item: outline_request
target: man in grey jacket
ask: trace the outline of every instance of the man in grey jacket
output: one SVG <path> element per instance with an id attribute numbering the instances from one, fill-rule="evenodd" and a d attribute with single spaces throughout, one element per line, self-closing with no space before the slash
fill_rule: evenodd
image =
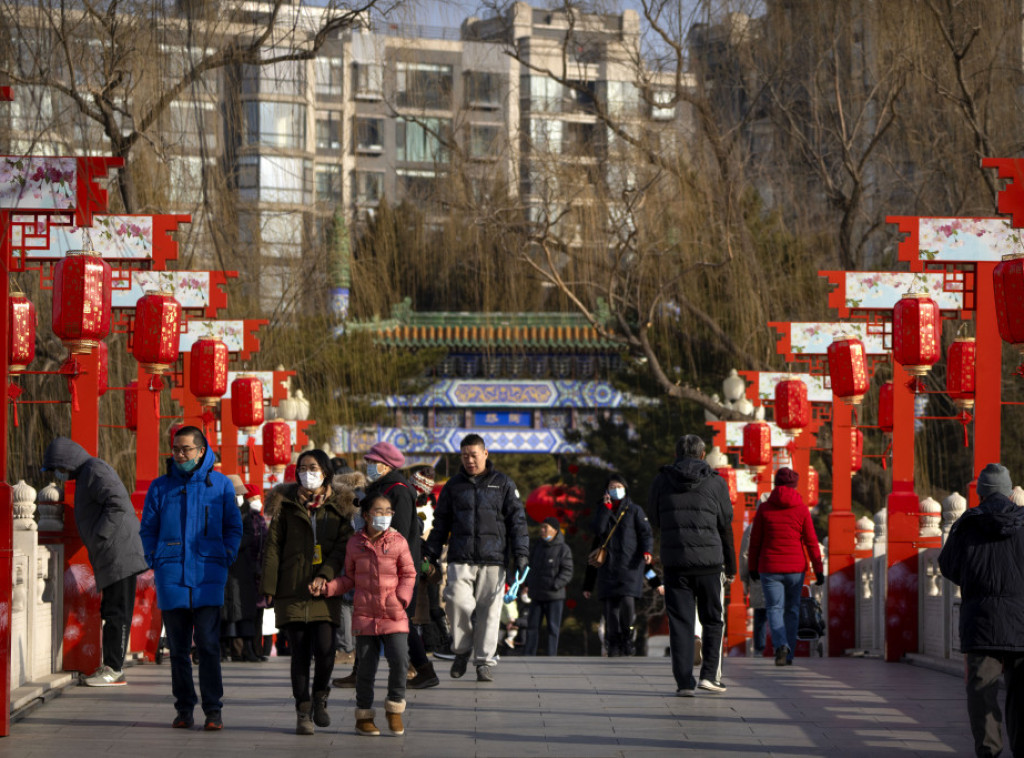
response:
<path id="1" fill-rule="evenodd" d="M 124 685 L 123 664 L 127 652 L 135 599 L 137 575 L 147 570 L 139 530 L 139 522 L 127 491 L 114 469 L 106 462 L 90 455 L 81 445 L 65 437 L 56 437 L 44 453 L 43 470 L 53 470 L 58 481 L 75 480 L 74 512 L 77 528 L 86 548 L 101 597 L 102 639 L 102 667 L 84 680 L 85 685 L 101 687 Z"/>

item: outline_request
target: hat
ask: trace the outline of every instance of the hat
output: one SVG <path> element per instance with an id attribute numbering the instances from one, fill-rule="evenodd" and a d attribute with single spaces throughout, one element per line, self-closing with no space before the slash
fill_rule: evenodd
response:
<path id="1" fill-rule="evenodd" d="M 262 496 L 262 492 L 260 488 L 254 485 L 248 484 L 245 487 L 245 495 L 250 498 L 258 498 Z"/>
<path id="2" fill-rule="evenodd" d="M 405 458 L 401 451 L 393 444 L 385 441 L 381 441 L 372 446 L 369 451 L 364 457 L 364 460 L 369 461 L 382 463 L 389 466 L 394 469 L 401 468 L 405 462 Z"/>
<path id="3" fill-rule="evenodd" d="M 246 486 L 241 477 L 236 474 L 231 474 L 226 476 L 231 482 L 234 488 L 235 496 L 244 495 L 246 491 Z"/>
<path id="4" fill-rule="evenodd" d="M 410 477 L 410 481 L 413 486 L 419 493 L 424 494 L 431 492 L 434 489 L 436 473 L 433 468 L 425 467 L 414 472 Z"/>
<path id="5" fill-rule="evenodd" d="M 792 468 L 784 467 L 778 470 L 775 475 L 774 482 L 775 486 L 787 486 L 795 489 L 799 480 L 799 476 Z"/>
<path id="6" fill-rule="evenodd" d="M 543 520 L 542 524 L 546 524 L 552 527 L 556 532 L 560 530 L 560 525 L 558 521 L 555 517 L 549 517 Z"/>
<path id="7" fill-rule="evenodd" d="M 978 496 L 982 500 L 993 494 L 997 493 L 1008 497 L 1012 496 L 1012 482 L 1007 468 L 997 463 L 989 463 L 978 475 L 976 488 Z"/>

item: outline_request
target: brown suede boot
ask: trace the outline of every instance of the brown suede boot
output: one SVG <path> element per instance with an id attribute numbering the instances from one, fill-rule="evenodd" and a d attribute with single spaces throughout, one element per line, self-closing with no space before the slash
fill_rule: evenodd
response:
<path id="1" fill-rule="evenodd" d="M 332 686 L 339 688 L 348 688 L 353 689 L 356 687 L 357 673 L 357 668 L 355 666 L 349 675 L 339 678 L 332 679 Z"/>
<path id="2" fill-rule="evenodd" d="M 330 726 L 331 720 L 327 710 L 327 703 L 329 690 L 317 691 L 313 693 L 313 720 L 316 726 L 321 727 L 326 727 Z"/>
<path id="3" fill-rule="evenodd" d="M 374 723 L 375 710 L 371 709 L 363 709 L 355 708 L 355 714 L 356 722 L 355 729 L 357 734 L 363 736 L 380 736 L 380 731 Z"/>
<path id="4" fill-rule="evenodd" d="M 311 735 L 315 734 L 315 727 L 311 716 L 312 708 L 312 703 L 308 701 L 306 702 L 297 704 L 296 709 L 297 720 L 295 733 L 299 735 Z"/>
<path id="5" fill-rule="evenodd" d="M 402 716 L 406 708 L 406 701 L 395 702 L 388 700 L 385 703 L 386 717 L 390 731 L 397 736 L 403 735 L 405 731 Z"/>

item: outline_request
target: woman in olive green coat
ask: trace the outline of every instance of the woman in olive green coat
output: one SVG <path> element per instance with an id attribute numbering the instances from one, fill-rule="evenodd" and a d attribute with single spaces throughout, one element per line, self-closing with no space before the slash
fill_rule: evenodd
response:
<path id="1" fill-rule="evenodd" d="M 279 504 L 269 528 L 260 590 L 275 607 L 277 627 L 287 636 L 291 653 L 291 681 L 297 714 L 297 734 L 314 734 L 314 725 L 325 727 L 331 723 L 326 708 L 334 662 L 334 631 L 340 623 L 340 598 L 313 597 L 309 589 L 314 582 L 325 584 L 343 571 L 346 544 L 353 531 L 350 520 L 355 512 L 353 491 L 339 482 L 329 480 L 331 468 L 329 457 L 319 449 L 302 452 L 296 464 L 297 482 L 278 486 L 271 495 Z M 310 691 L 310 666 L 313 662 L 312 699 Z"/>

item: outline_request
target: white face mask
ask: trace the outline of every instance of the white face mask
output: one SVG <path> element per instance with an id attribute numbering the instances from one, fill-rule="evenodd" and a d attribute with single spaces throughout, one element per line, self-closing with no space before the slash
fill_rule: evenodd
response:
<path id="1" fill-rule="evenodd" d="M 609 495 L 613 500 L 617 501 L 621 501 L 625 496 L 625 488 L 621 487 L 613 487 L 608 490 Z"/>
<path id="2" fill-rule="evenodd" d="M 380 478 L 382 474 L 379 470 L 377 462 L 366 462 L 366 478 L 370 483 L 374 482 Z"/>
<path id="3" fill-rule="evenodd" d="M 242 495 L 236 495 L 236 502 L 239 507 L 241 507 L 244 503 L 244 496 Z"/>
<path id="4" fill-rule="evenodd" d="M 373 516 L 371 522 L 374 528 L 379 531 L 386 531 L 390 526 L 392 520 L 392 516 L 388 515 L 386 516 Z"/>
<path id="5" fill-rule="evenodd" d="M 255 498 L 249 501 L 249 506 L 252 511 L 258 512 L 262 510 L 262 502 L 260 498 Z"/>
<path id="6" fill-rule="evenodd" d="M 312 491 L 319 489 L 323 483 L 324 479 L 323 473 L 318 471 L 314 472 L 310 471 L 305 471 L 298 474 L 298 478 L 301 486 L 307 490 Z"/>

